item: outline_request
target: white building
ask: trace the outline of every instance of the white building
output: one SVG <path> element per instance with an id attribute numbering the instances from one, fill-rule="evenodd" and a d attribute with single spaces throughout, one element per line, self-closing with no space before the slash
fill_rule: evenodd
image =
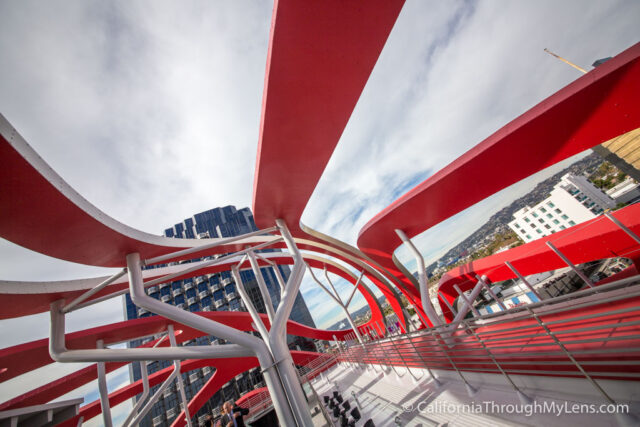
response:
<path id="1" fill-rule="evenodd" d="M 514 220 L 508 224 L 524 242 L 529 242 L 575 225 L 600 215 L 604 210 L 613 208 L 616 204 L 612 199 L 588 181 L 586 177 L 567 174 L 562 177 L 560 182 L 554 186 L 549 197 L 533 207 L 527 206 L 514 213 Z"/>
<path id="2" fill-rule="evenodd" d="M 613 199 L 617 203 L 630 203 L 640 199 L 640 185 L 635 180 L 628 176 L 625 180 L 607 191 L 606 194 Z"/>

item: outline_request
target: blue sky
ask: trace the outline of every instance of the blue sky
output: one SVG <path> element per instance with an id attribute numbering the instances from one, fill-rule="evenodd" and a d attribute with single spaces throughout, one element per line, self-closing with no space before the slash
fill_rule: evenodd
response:
<path id="1" fill-rule="evenodd" d="M 133 227 L 159 235 L 169 225 L 214 206 L 250 206 L 271 11 L 271 2 L 61 1 L 0 1 L 0 111 L 63 178 L 99 209 Z M 542 52 L 546 47 L 587 68 L 594 60 L 616 54 L 640 39 L 639 1 L 446 1 L 414 0 L 406 4 L 332 158 L 303 215 L 303 222 L 313 228 L 355 245 L 358 230 L 382 208 L 538 102 L 580 76 L 578 72 Z M 415 240 L 429 261 L 481 225 L 490 215 L 533 186 L 543 175 L 511 188 L 423 234 Z M 102 275 L 105 270 L 53 260 L 0 240 L 0 269 L 4 280 L 52 280 Z M 2 347 L 47 336 L 47 316 L 32 316 L 1 324 L 0 343 Z M 308 276 L 301 287 L 317 323 L 324 327 L 340 319 L 339 307 L 320 295 Z M 113 301 L 69 319 L 68 331 L 121 320 L 121 302 Z M 6 384 L 0 396 L 4 400 L 50 378 L 60 377 L 74 367 L 56 365 L 56 369 Z M 340 293 L 347 296 L 350 286 L 336 279 Z M 407 264 L 411 259 L 402 247 L 397 254 Z M 355 310 L 365 304 L 361 297 L 353 302 Z"/>

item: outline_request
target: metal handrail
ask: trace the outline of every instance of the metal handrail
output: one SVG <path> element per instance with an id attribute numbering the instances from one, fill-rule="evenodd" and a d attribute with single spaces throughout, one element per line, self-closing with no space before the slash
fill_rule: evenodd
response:
<path id="1" fill-rule="evenodd" d="M 632 301 L 640 295 L 640 284 L 636 284 L 640 275 L 597 287 L 598 294 L 594 300 L 595 289 L 577 293 L 572 296 L 552 299 L 477 319 L 463 320 L 459 322 L 464 328 L 454 331 L 443 325 L 356 345 L 350 344 L 338 355 L 338 361 L 370 365 L 416 367 L 431 369 L 455 370 L 467 385 L 463 372 L 502 374 L 522 398 L 526 398 L 510 379 L 512 374 L 566 376 L 587 378 L 608 402 L 614 401 L 599 385 L 596 379 L 613 378 L 640 379 L 640 306 L 622 307 L 585 314 L 585 308 Z M 573 304 L 564 304 L 570 300 L 574 300 Z M 626 287 L 624 294 L 618 291 Z"/>

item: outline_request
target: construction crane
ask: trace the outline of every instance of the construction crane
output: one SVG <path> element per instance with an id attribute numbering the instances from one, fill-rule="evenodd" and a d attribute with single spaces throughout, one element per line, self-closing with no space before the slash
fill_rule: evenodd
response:
<path id="1" fill-rule="evenodd" d="M 562 61 L 566 63 L 576 69 L 586 74 L 587 70 L 584 69 L 564 58 L 550 51 L 546 48 L 545 47 L 544 51 Z"/>

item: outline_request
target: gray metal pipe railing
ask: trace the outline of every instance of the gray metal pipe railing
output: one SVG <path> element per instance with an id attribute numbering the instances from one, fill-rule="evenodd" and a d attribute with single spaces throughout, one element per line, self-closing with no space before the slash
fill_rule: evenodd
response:
<path id="1" fill-rule="evenodd" d="M 145 402 L 150 393 L 149 386 L 148 376 L 148 372 L 145 361 L 139 361 L 139 367 L 141 371 L 143 387 L 143 392 L 138 399 L 128 416 L 123 423 L 123 427 L 129 427 L 130 423 L 138 413 L 141 408 Z"/>
<path id="2" fill-rule="evenodd" d="M 615 348 L 575 349 L 566 347 L 575 344 L 640 341 L 640 334 L 632 332 L 640 325 L 640 320 L 627 320 L 632 312 L 640 313 L 640 306 L 635 306 L 583 315 L 583 308 L 606 304 L 640 296 L 640 284 L 623 293 L 616 291 L 639 280 L 639 276 L 602 286 L 599 290 L 596 301 L 591 298 L 595 292 L 581 292 L 581 300 L 572 305 L 561 304 L 574 298 L 563 297 L 525 306 L 525 314 L 520 307 L 517 317 L 502 318 L 493 316 L 494 322 L 481 322 L 476 319 L 461 322 L 470 334 L 447 334 L 445 328 L 437 327 L 405 334 L 392 340 L 400 360 L 390 360 L 388 356 L 379 354 L 388 338 L 374 342 L 368 342 L 360 347 L 352 347 L 340 357 L 346 360 L 363 362 L 372 366 L 377 364 L 394 363 L 407 367 L 419 364 L 428 369 L 455 369 L 466 384 L 462 371 L 500 374 L 504 376 L 524 403 L 531 400 L 511 381 L 510 374 L 562 375 L 585 378 L 592 383 L 608 402 L 613 402 L 609 395 L 603 390 L 593 376 L 621 376 L 631 378 L 640 378 L 640 373 L 631 368 L 629 372 L 613 372 L 607 367 L 616 366 L 640 366 L 640 346 L 619 346 Z M 539 369 L 521 369 L 530 364 L 553 367 L 558 366 L 573 366 L 577 370 Z M 522 334 L 506 337 L 491 337 L 486 335 L 499 335 L 503 333 L 521 332 L 524 328 L 535 329 L 534 333 Z M 561 319 L 545 321 L 540 317 L 572 311 Z M 598 325 L 580 325 L 587 321 L 604 317 L 611 318 Z M 568 357 L 566 361 L 531 360 L 534 357 Z M 526 319 L 533 320 L 530 325 L 509 326 L 512 321 Z M 585 355 L 609 356 L 609 360 L 584 360 Z M 552 330 L 548 327 L 569 325 L 569 328 Z M 625 354 L 638 356 L 630 359 L 618 357 Z M 444 349 L 441 340 L 447 341 L 448 347 Z M 618 335 L 606 332 L 616 330 Z M 554 346 L 560 350 L 548 350 Z M 492 330 L 483 330 L 489 326 Z M 419 361 L 413 354 L 419 355 Z M 410 346 L 413 351 L 406 351 Z M 439 338 L 440 334 L 447 338 Z"/>
<path id="3" fill-rule="evenodd" d="M 97 349 L 67 350 L 65 336 L 65 316 L 61 311 L 64 302 L 60 300 L 51 304 L 50 317 L 50 327 L 49 354 L 54 361 L 62 363 L 97 362 L 124 362 L 154 360 L 168 360 L 198 358 L 217 358 L 250 357 L 255 355 L 251 350 L 238 345 L 210 346 L 168 347 L 153 348 Z"/>
<path id="4" fill-rule="evenodd" d="M 131 298 L 134 304 L 149 311 L 204 332 L 210 335 L 216 336 L 251 350 L 258 359 L 267 386 L 272 394 L 277 415 L 280 422 L 288 426 L 297 424 L 292 409 L 288 404 L 287 394 L 283 389 L 273 369 L 274 365 L 274 360 L 265 342 L 258 338 L 202 316 L 182 310 L 174 306 L 166 304 L 146 295 L 142 278 L 139 253 L 127 254 L 127 264 L 129 276 Z"/>
<path id="5" fill-rule="evenodd" d="M 269 339 L 269 346 L 275 362 L 279 364 L 280 377 L 288 398 L 291 403 L 292 411 L 299 426 L 313 425 L 310 413 L 301 384 L 299 383 L 293 360 L 286 341 L 287 333 L 287 323 L 302 281 L 306 267 L 304 260 L 284 220 L 278 219 L 276 223 L 288 249 L 292 256 L 294 263 L 271 328 Z"/>
<path id="6" fill-rule="evenodd" d="M 241 235 L 220 239 L 215 239 L 214 242 L 186 249 L 144 260 L 143 265 L 149 265 L 158 263 L 193 253 L 199 252 L 219 246 L 240 241 L 246 238 L 252 237 L 254 236 L 267 234 L 277 230 L 277 227 L 273 227 L 262 230 L 259 230 Z"/>

